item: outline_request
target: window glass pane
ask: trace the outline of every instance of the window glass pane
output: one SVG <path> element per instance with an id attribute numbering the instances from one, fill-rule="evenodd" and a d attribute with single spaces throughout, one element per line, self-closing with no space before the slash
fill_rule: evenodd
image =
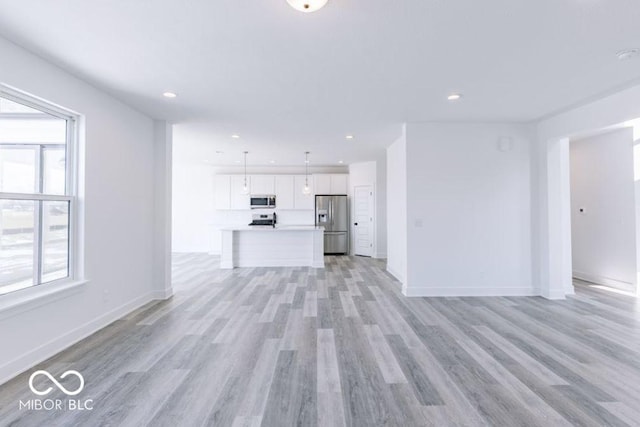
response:
<path id="1" fill-rule="evenodd" d="M 35 115 L 39 115 L 43 113 L 33 108 L 15 102 L 4 98 L 0 98 L 0 113 L 25 113 Z"/>
<path id="2" fill-rule="evenodd" d="M 35 215 L 37 202 L 31 201 L 5 200 L 0 200 L 0 294 L 22 289 L 33 285 L 34 267 L 34 243 Z"/>
<path id="3" fill-rule="evenodd" d="M 0 143 L 33 143 L 37 144 L 44 143 L 65 144 L 66 140 L 66 120 L 56 117 L 40 111 L 0 97 Z"/>
<path id="4" fill-rule="evenodd" d="M 43 201 L 42 244 L 43 257 L 42 268 L 42 278 L 41 282 L 44 283 L 63 278 L 68 277 L 69 245 L 69 203 L 62 201 Z"/>
<path id="5" fill-rule="evenodd" d="M 31 147 L 25 146 L 21 147 L 17 146 L 4 146 L 0 145 L 0 192 L 27 193 L 33 193 L 38 191 L 37 168 L 38 146 Z"/>
<path id="6" fill-rule="evenodd" d="M 62 119 L 6 99 L 0 97 L 0 148 L 2 152 L 0 156 L 0 175 L 1 179 L 0 192 L 9 192 L 57 194 L 65 194 L 65 169 L 67 130 L 67 120 Z M 35 149 L 36 157 L 29 157 L 28 153 L 17 154 L 18 150 L 29 148 Z M 25 163 L 28 159 L 31 163 Z"/>
<path id="7" fill-rule="evenodd" d="M 43 149 L 43 159 L 44 163 L 43 168 L 44 180 L 43 184 L 44 188 L 43 192 L 46 194 L 59 195 L 65 194 L 66 173 L 65 172 L 65 151 L 63 147 L 57 146 L 45 146 Z"/>

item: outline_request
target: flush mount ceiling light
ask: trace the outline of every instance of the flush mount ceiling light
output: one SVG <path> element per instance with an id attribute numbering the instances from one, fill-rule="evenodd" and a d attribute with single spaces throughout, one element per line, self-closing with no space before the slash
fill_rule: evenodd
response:
<path id="1" fill-rule="evenodd" d="M 617 58 L 622 61 L 627 60 L 638 57 L 640 53 L 640 49 L 635 48 L 633 49 L 628 49 L 620 51 L 616 53 Z"/>
<path id="2" fill-rule="evenodd" d="M 325 6 L 328 0 L 287 0 L 288 4 L 295 9 L 299 11 L 307 13 L 316 11 L 320 9 Z"/>
<path id="3" fill-rule="evenodd" d="M 348 140 L 350 140 L 354 139 L 354 136 L 352 135 L 346 135 L 346 137 L 344 137 Z"/>
<path id="4" fill-rule="evenodd" d="M 458 93 L 452 93 L 446 98 L 450 101 L 456 101 L 462 98 L 462 94 Z"/>
<path id="5" fill-rule="evenodd" d="M 163 93 L 163 96 L 167 98 L 176 98 L 177 96 L 177 94 L 173 92 L 167 91 Z"/>
<path id="6" fill-rule="evenodd" d="M 239 139 L 240 137 L 239 135 L 235 134 L 234 134 L 230 136 L 232 137 L 231 138 L 235 139 Z"/>

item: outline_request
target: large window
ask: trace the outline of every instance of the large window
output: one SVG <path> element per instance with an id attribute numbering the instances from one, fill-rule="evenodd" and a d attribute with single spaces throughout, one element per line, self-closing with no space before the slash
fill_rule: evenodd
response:
<path id="1" fill-rule="evenodd" d="M 74 189 L 74 171 L 73 152 L 75 136 L 75 121 L 72 115 L 46 103 L 4 90 L 0 86 L 0 295 L 37 285 L 70 279 L 73 275 Z"/>

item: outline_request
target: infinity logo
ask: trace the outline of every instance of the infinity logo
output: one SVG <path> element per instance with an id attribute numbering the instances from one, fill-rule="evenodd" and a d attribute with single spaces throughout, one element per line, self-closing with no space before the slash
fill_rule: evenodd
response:
<path id="1" fill-rule="evenodd" d="M 82 375 L 78 372 L 74 370 L 69 370 L 63 373 L 60 377 L 60 379 L 63 379 L 70 375 L 74 375 L 78 377 L 80 381 L 80 387 L 75 391 L 69 391 L 48 372 L 44 370 L 38 370 L 33 373 L 30 377 L 29 382 L 29 386 L 32 392 L 37 395 L 42 396 L 49 394 L 53 389 L 52 387 L 48 387 L 46 390 L 42 391 L 37 390 L 33 384 L 34 378 L 40 375 L 44 375 L 55 384 L 57 388 L 61 390 L 64 393 L 70 396 L 74 396 L 78 394 L 83 390 L 84 386 L 84 379 Z"/>

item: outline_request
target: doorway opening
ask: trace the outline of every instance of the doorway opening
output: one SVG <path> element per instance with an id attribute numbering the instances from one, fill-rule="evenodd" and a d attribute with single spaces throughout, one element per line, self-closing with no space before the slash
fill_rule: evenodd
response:
<path id="1" fill-rule="evenodd" d="M 629 294 L 636 294 L 638 278 L 638 238 L 640 194 L 638 190 L 640 169 L 634 161 L 634 129 L 630 127 L 621 127 L 592 133 L 588 135 L 570 139 L 569 146 L 570 178 L 571 258 L 573 280 L 593 285 L 611 288 Z"/>

